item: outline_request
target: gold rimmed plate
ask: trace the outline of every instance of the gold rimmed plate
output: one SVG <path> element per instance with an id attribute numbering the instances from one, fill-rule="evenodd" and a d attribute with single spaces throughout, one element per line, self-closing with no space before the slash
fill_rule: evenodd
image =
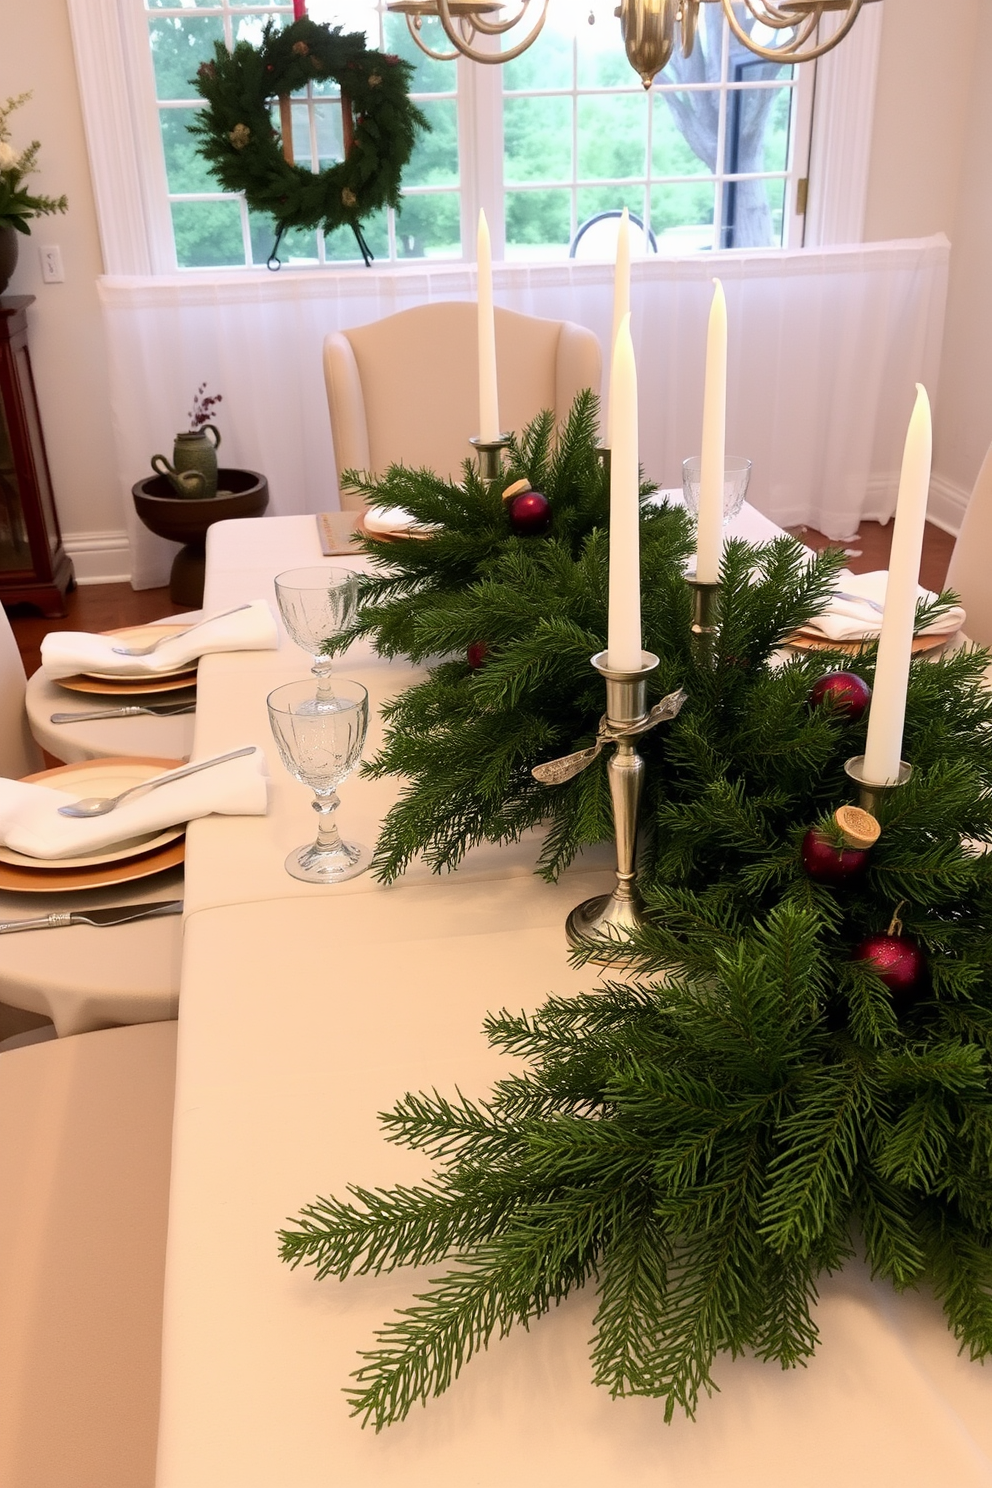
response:
<path id="1" fill-rule="evenodd" d="M 154 674 L 131 675 L 119 673 L 110 674 L 94 672 L 81 673 L 58 679 L 58 685 L 73 691 L 108 696 L 163 693 L 194 687 L 196 682 L 197 662 L 170 671 Z M 183 633 L 189 627 L 185 625 L 147 625 L 138 627 L 124 627 L 100 633 L 120 638 L 124 644 L 138 646 Z"/>
<path id="2" fill-rule="evenodd" d="M 185 824 L 113 845 L 99 853 L 73 858 L 46 860 L 31 858 L 0 847 L 0 890 L 45 893 L 79 890 L 138 880 L 182 863 L 185 851 Z M 151 758 L 110 757 L 62 766 L 23 777 L 29 783 L 41 783 L 83 795 L 96 794 L 116 794 L 130 786 L 182 765 L 182 760 Z"/>
<path id="3" fill-rule="evenodd" d="M 874 636 L 845 640 L 832 640 L 818 632 L 808 631 L 796 631 L 786 638 L 784 644 L 797 650 L 838 652 L 855 656 L 868 646 L 877 642 L 878 637 Z M 913 637 L 912 654 L 921 654 L 941 648 L 951 640 L 956 632 L 919 635 Z"/>

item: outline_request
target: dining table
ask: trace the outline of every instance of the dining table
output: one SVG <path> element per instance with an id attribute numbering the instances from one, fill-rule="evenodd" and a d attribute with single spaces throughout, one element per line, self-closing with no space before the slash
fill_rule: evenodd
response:
<path id="1" fill-rule="evenodd" d="M 719 1358 L 695 1419 L 666 1419 L 662 1400 L 612 1397 L 593 1385 L 589 1349 L 597 1298 L 591 1285 L 469 1361 L 445 1394 L 379 1434 L 351 1414 L 345 1390 L 378 1328 L 426 1286 L 424 1270 L 324 1281 L 279 1259 L 277 1233 L 319 1195 L 421 1182 L 430 1174 L 425 1156 L 385 1141 L 377 1117 L 410 1089 L 480 1097 L 516 1064 L 490 1047 L 481 1029 L 486 1013 L 536 1008 L 547 996 L 595 989 L 604 972 L 571 965 L 563 924 L 570 908 L 613 883 L 609 850 L 588 851 L 552 885 L 534 875 L 540 831 L 512 845 L 474 847 L 457 871 L 439 877 L 419 862 L 389 885 L 369 873 L 330 888 L 301 883 L 283 869 L 287 851 L 314 835 L 309 792 L 282 768 L 269 732 L 265 696 L 278 684 L 306 676 L 310 661 L 281 630 L 277 651 L 211 654 L 200 661 L 194 755 L 257 743 L 269 757 L 270 803 L 266 817 L 209 816 L 190 824 L 187 841 L 185 922 L 164 1313 L 157 1488 L 650 1488 L 968 1488 L 992 1484 L 992 1373 L 961 1355 L 932 1296 L 874 1282 L 860 1259 L 821 1279 L 815 1314 L 821 1342 L 807 1367 L 787 1370 L 748 1356 Z M 307 515 L 224 522 L 209 530 L 204 611 L 271 596 L 276 573 L 300 565 L 364 568 L 364 557 L 322 559 L 316 519 Z M 407 661 L 383 659 L 361 641 L 334 663 L 337 673 L 366 685 L 372 707 L 366 758 L 381 743 L 381 705 L 424 674 Z M 352 775 L 340 786 L 342 832 L 371 845 L 402 784 Z M 731 530 L 755 541 L 779 534 L 771 522 L 746 505 Z"/>

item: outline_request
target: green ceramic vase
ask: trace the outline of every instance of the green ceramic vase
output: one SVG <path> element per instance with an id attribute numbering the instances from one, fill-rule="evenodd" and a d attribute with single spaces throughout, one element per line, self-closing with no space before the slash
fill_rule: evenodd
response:
<path id="1" fill-rule="evenodd" d="M 218 480 L 217 473 L 218 469 L 216 451 L 221 441 L 221 436 L 214 425 L 207 424 L 195 431 L 178 433 L 175 439 L 173 464 L 176 472 L 195 471 L 202 475 L 204 481 L 203 498 L 211 498 L 216 495 Z M 213 435 L 213 440 L 208 438 L 208 432 Z"/>

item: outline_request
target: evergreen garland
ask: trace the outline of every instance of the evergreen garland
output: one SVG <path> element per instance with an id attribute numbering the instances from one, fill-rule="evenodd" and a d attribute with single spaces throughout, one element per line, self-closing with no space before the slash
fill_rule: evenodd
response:
<path id="1" fill-rule="evenodd" d="M 473 1353 L 520 1322 L 525 1326 L 587 1282 L 598 1289 L 592 1377 L 614 1395 L 650 1395 L 693 1416 L 717 1354 L 747 1351 L 790 1368 L 814 1352 L 816 1279 L 863 1247 L 875 1278 L 899 1289 L 931 1284 L 959 1341 L 976 1360 L 992 1351 L 992 695 L 982 685 L 988 654 L 968 650 L 911 666 L 904 749 L 914 775 L 878 808 L 882 831 L 864 870 L 835 887 L 812 881 L 802 866 L 801 839 L 812 825 L 830 834 L 832 809 L 852 796 L 843 761 L 864 751 L 866 721 L 808 701 L 824 653 L 769 665 L 778 637 L 821 607 L 836 558 L 806 559 L 790 542 L 726 545 L 722 621 L 713 668 L 695 666 L 681 565 L 690 534 L 681 513 L 645 510 L 645 642 L 662 657 L 657 692 L 682 683 L 690 697 L 676 719 L 643 738 L 653 790 L 643 816 L 654 840 L 642 877 L 648 915 L 633 976 L 579 997 L 551 997 L 535 1014 L 502 1012 L 486 1020 L 489 1042 L 528 1064 L 484 1100 L 409 1093 L 381 1118 L 386 1138 L 430 1155 L 437 1170 L 427 1183 L 315 1200 L 280 1237 L 282 1259 L 338 1278 L 408 1265 L 445 1265 L 443 1273 L 381 1332 L 353 1378 L 352 1409 L 379 1430 L 450 1385 Z M 420 818 L 400 815 L 382 865 L 395 869 L 420 832 L 442 863 L 485 833 L 512 835 L 529 813 L 525 761 L 587 742 L 602 699 L 586 675 L 606 618 L 602 487 L 591 462 L 576 458 L 573 484 L 556 485 L 546 421 L 515 446 L 514 468 L 539 473 L 556 515 L 550 539 L 517 541 L 499 527 L 498 494 L 467 477 L 464 494 L 423 474 L 391 471 L 382 504 L 402 500 L 436 535 L 388 549 L 395 568 L 370 579 L 358 627 L 389 653 L 406 641 L 416 656 L 464 645 L 485 624 L 494 655 L 478 673 L 450 660 L 392 708 L 394 734 L 374 768 L 403 767 L 400 734 L 408 727 Z M 884 931 L 896 911 L 929 965 L 926 982 L 898 998 L 859 951 L 865 936 Z M 564 811 L 546 794 L 554 823 L 544 870 L 555 872 L 578 842 L 607 832 L 597 761 Z M 448 790 L 476 791 L 447 839 L 427 779 L 432 733 Z M 490 749 L 458 776 L 464 729 L 484 719 Z M 581 401 L 562 444 L 576 456 L 589 400 Z M 876 648 L 870 644 L 848 667 L 871 682 Z"/>
<path id="2" fill-rule="evenodd" d="M 408 99 L 411 65 L 395 56 L 368 49 L 363 33 L 345 33 L 304 17 L 281 30 L 267 21 L 259 47 L 240 40 L 231 53 L 218 41 L 213 62 L 202 63 L 192 83 L 207 105 L 189 129 L 197 138 L 197 147 L 224 190 L 243 193 L 250 209 L 273 216 L 281 236 L 288 228 L 321 228 L 328 233 L 343 225 L 351 226 L 362 244 L 359 222 L 384 206 L 399 207 L 401 175 L 413 151 L 418 129 L 430 129 L 427 119 Z M 281 138 L 270 117 L 272 97 L 304 91 L 308 85 L 335 81 L 350 100 L 355 112 L 354 145 L 344 161 L 317 173 L 285 161 Z"/>
<path id="3" fill-rule="evenodd" d="M 483 841 L 508 842 L 542 822 L 548 826 L 538 868 L 549 880 L 559 875 L 581 847 L 613 836 L 605 754 L 575 779 L 553 788 L 536 783 L 531 767 L 592 744 L 604 705 L 603 685 L 588 660 L 605 646 L 607 622 L 609 482 L 597 454 L 597 401 L 585 391 L 557 436 L 551 413 L 541 414 L 510 447 L 504 481 L 490 486 L 467 462 L 462 485 L 397 465 L 375 482 L 349 471 L 344 478 L 375 507 L 406 507 L 428 535 L 419 540 L 363 543 L 378 571 L 359 580 L 359 609 L 354 626 L 324 647 L 339 653 L 359 637 L 369 638 L 380 655 L 407 655 L 417 662 L 455 656 L 432 666 L 427 679 L 384 706 L 385 741 L 378 755 L 361 767 L 365 776 L 400 775 L 408 781 L 382 827 L 372 871 L 391 881 L 420 853 L 438 871 L 455 867 L 469 847 Z M 720 696 L 733 697 L 738 681 L 759 670 L 776 644 L 823 606 L 841 559 L 832 553 L 815 558 L 789 538 L 760 547 L 737 541 L 727 545 L 722 646 L 718 667 Z M 682 686 L 694 701 L 683 723 L 707 706 L 715 684 L 707 668 L 698 666 L 689 643 L 691 600 L 682 571 L 695 546 L 692 525 L 684 509 L 649 503 L 652 486 L 644 485 L 641 523 L 642 621 L 645 647 L 661 658 L 648 684 L 649 705 Z M 548 536 L 515 536 L 501 490 L 523 477 L 551 503 L 552 521 Z M 644 819 L 653 820 L 668 792 L 670 728 L 666 725 L 641 737 L 638 747 L 648 762 Z M 484 666 L 472 669 L 467 648 L 481 641 L 489 648 Z M 645 841 L 645 870 L 653 849 Z"/>
<path id="4" fill-rule="evenodd" d="M 447 1262 L 447 1270 L 380 1332 L 354 1378 L 353 1410 L 380 1428 L 449 1386 L 472 1354 L 517 1323 L 528 1324 L 582 1285 L 595 1284 L 599 1300 L 592 1360 L 594 1380 L 615 1395 L 646 1394 L 693 1415 L 717 1353 L 746 1350 L 790 1368 L 814 1352 L 817 1275 L 840 1267 L 860 1243 L 876 1278 L 899 1289 L 932 1284 L 953 1331 L 974 1359 L 992 1352 L 992 862 L 992 696 L 981 685 L 987 654 L 970 652 L 913 664 L 904 745 L 914 776 L 879 809 L 882 831 L 866 873 L 834 888 L 812 882 L 801 868 L 800 837 L 851 793 L 842 762 L 863 749 L 865 725 L 806 701 L 820 659 L 804 657 L 773 671 L 741 643 L 767 625 L 768 593 L 737 586 L 745 555 L 731 547 L 723 574 L 730 590 L 718 665 L 707 679 L 698 673 L 668 736 L 666 797 L 652 807 L 658 845 L 645 891 L 649 923 L 638 941 L 638 978 L 578 997 L 552 998 L 535 1014 L 491 1016 L 486 1027 L 492 1044 L 530 1062 L 528 1072 L 499 1081 L 488 1101 L 410 1093 L 381 1118 L 387 1139 L 430 1154 L 438 1169 L 429 1183 L 316 1200 L 280 1238 L 284 1260 L 314 1265 L 320 1278 Z M 866 933 L 884 931 L 895 907 L 929 960 L 929 985 L 899 1001 L 856 950 Z M 856 665 L 870 679 L 873 647 Z"/>

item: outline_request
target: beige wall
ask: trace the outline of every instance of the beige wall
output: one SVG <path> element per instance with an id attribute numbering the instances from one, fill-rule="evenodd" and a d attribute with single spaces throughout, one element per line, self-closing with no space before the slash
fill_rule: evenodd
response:
<path id="1" fill-rule="evenodd" d="M 75 534 L 121 533 L 124 524 L 116 480 L 104 348 L 96 286 L 102 263 L 65 0 L 2 0 L 2 39 L 0 43 L 0 98 L 30 90 L 34 97 L 15 114 L 10 124 L 15 148 L 40 138 L 39 174 L 32 179 L 41 193 L 69 196 L 68 214 L 34 220 L 31 237 L 20 239 L 20 259 L 6 294 L 33 294 L 37 300 L 30 310 L 30 345 L 57 506 L 71 552 Z M 60 245 L 66 280 L 57 286 L 42 283 L 38 249 L 41 244 Z M 78 572 L 86 572 L 85 543 L 76 558 Z M 126 555 L 121 553 L 117 571 L 126 572 Z"/>
<path id="2" fill-rule="evenodd" d="M 931 510 L 951 526 L 970 490 L 992 436 L 992 306 L 988 270 L 992 257 L 992 4 L 978 0 L 885 0 L 865 232 L 870 241 L 945 232 L 952 243 L 946 326 L 939 386 L 935 396 L 934 469 Z"/>
<path id="3" fill-rule="evenodd" d="M 992 433 L 992 299 L 988 286 L 992 249 L 992 2 L 979 0 L 884 0 L 881 58 L 874 124 L 865 236 L 872 240 L 945 231 L 953 244 L 946 338 L 936 406 L 934 487 L 950 493 L 951 508 L 970 488 Z M 66 217 L 41 220 L 27 240 L 9 292 L 37 295 L 32 312 L 32 349 L 59 512 L 79 569 L 95 572 L 123 572 L 126 564 L 103 534 L 120 534 L 124 520 L 115 479 L 105 360 L 95 282 L 101 268 L 99 240 L 84 142 L 65 0 L 3 0 L 3 40 L 0 46 L 0 97 L 32 88 L 35 96 L 16 118 L 16 142 L 42 138 L 40 190 L 69 195 L 70 209 Z M 42 284 L 37 249 L 42 242 L 61 245 L 66 277 L 63 285 Z"/>

